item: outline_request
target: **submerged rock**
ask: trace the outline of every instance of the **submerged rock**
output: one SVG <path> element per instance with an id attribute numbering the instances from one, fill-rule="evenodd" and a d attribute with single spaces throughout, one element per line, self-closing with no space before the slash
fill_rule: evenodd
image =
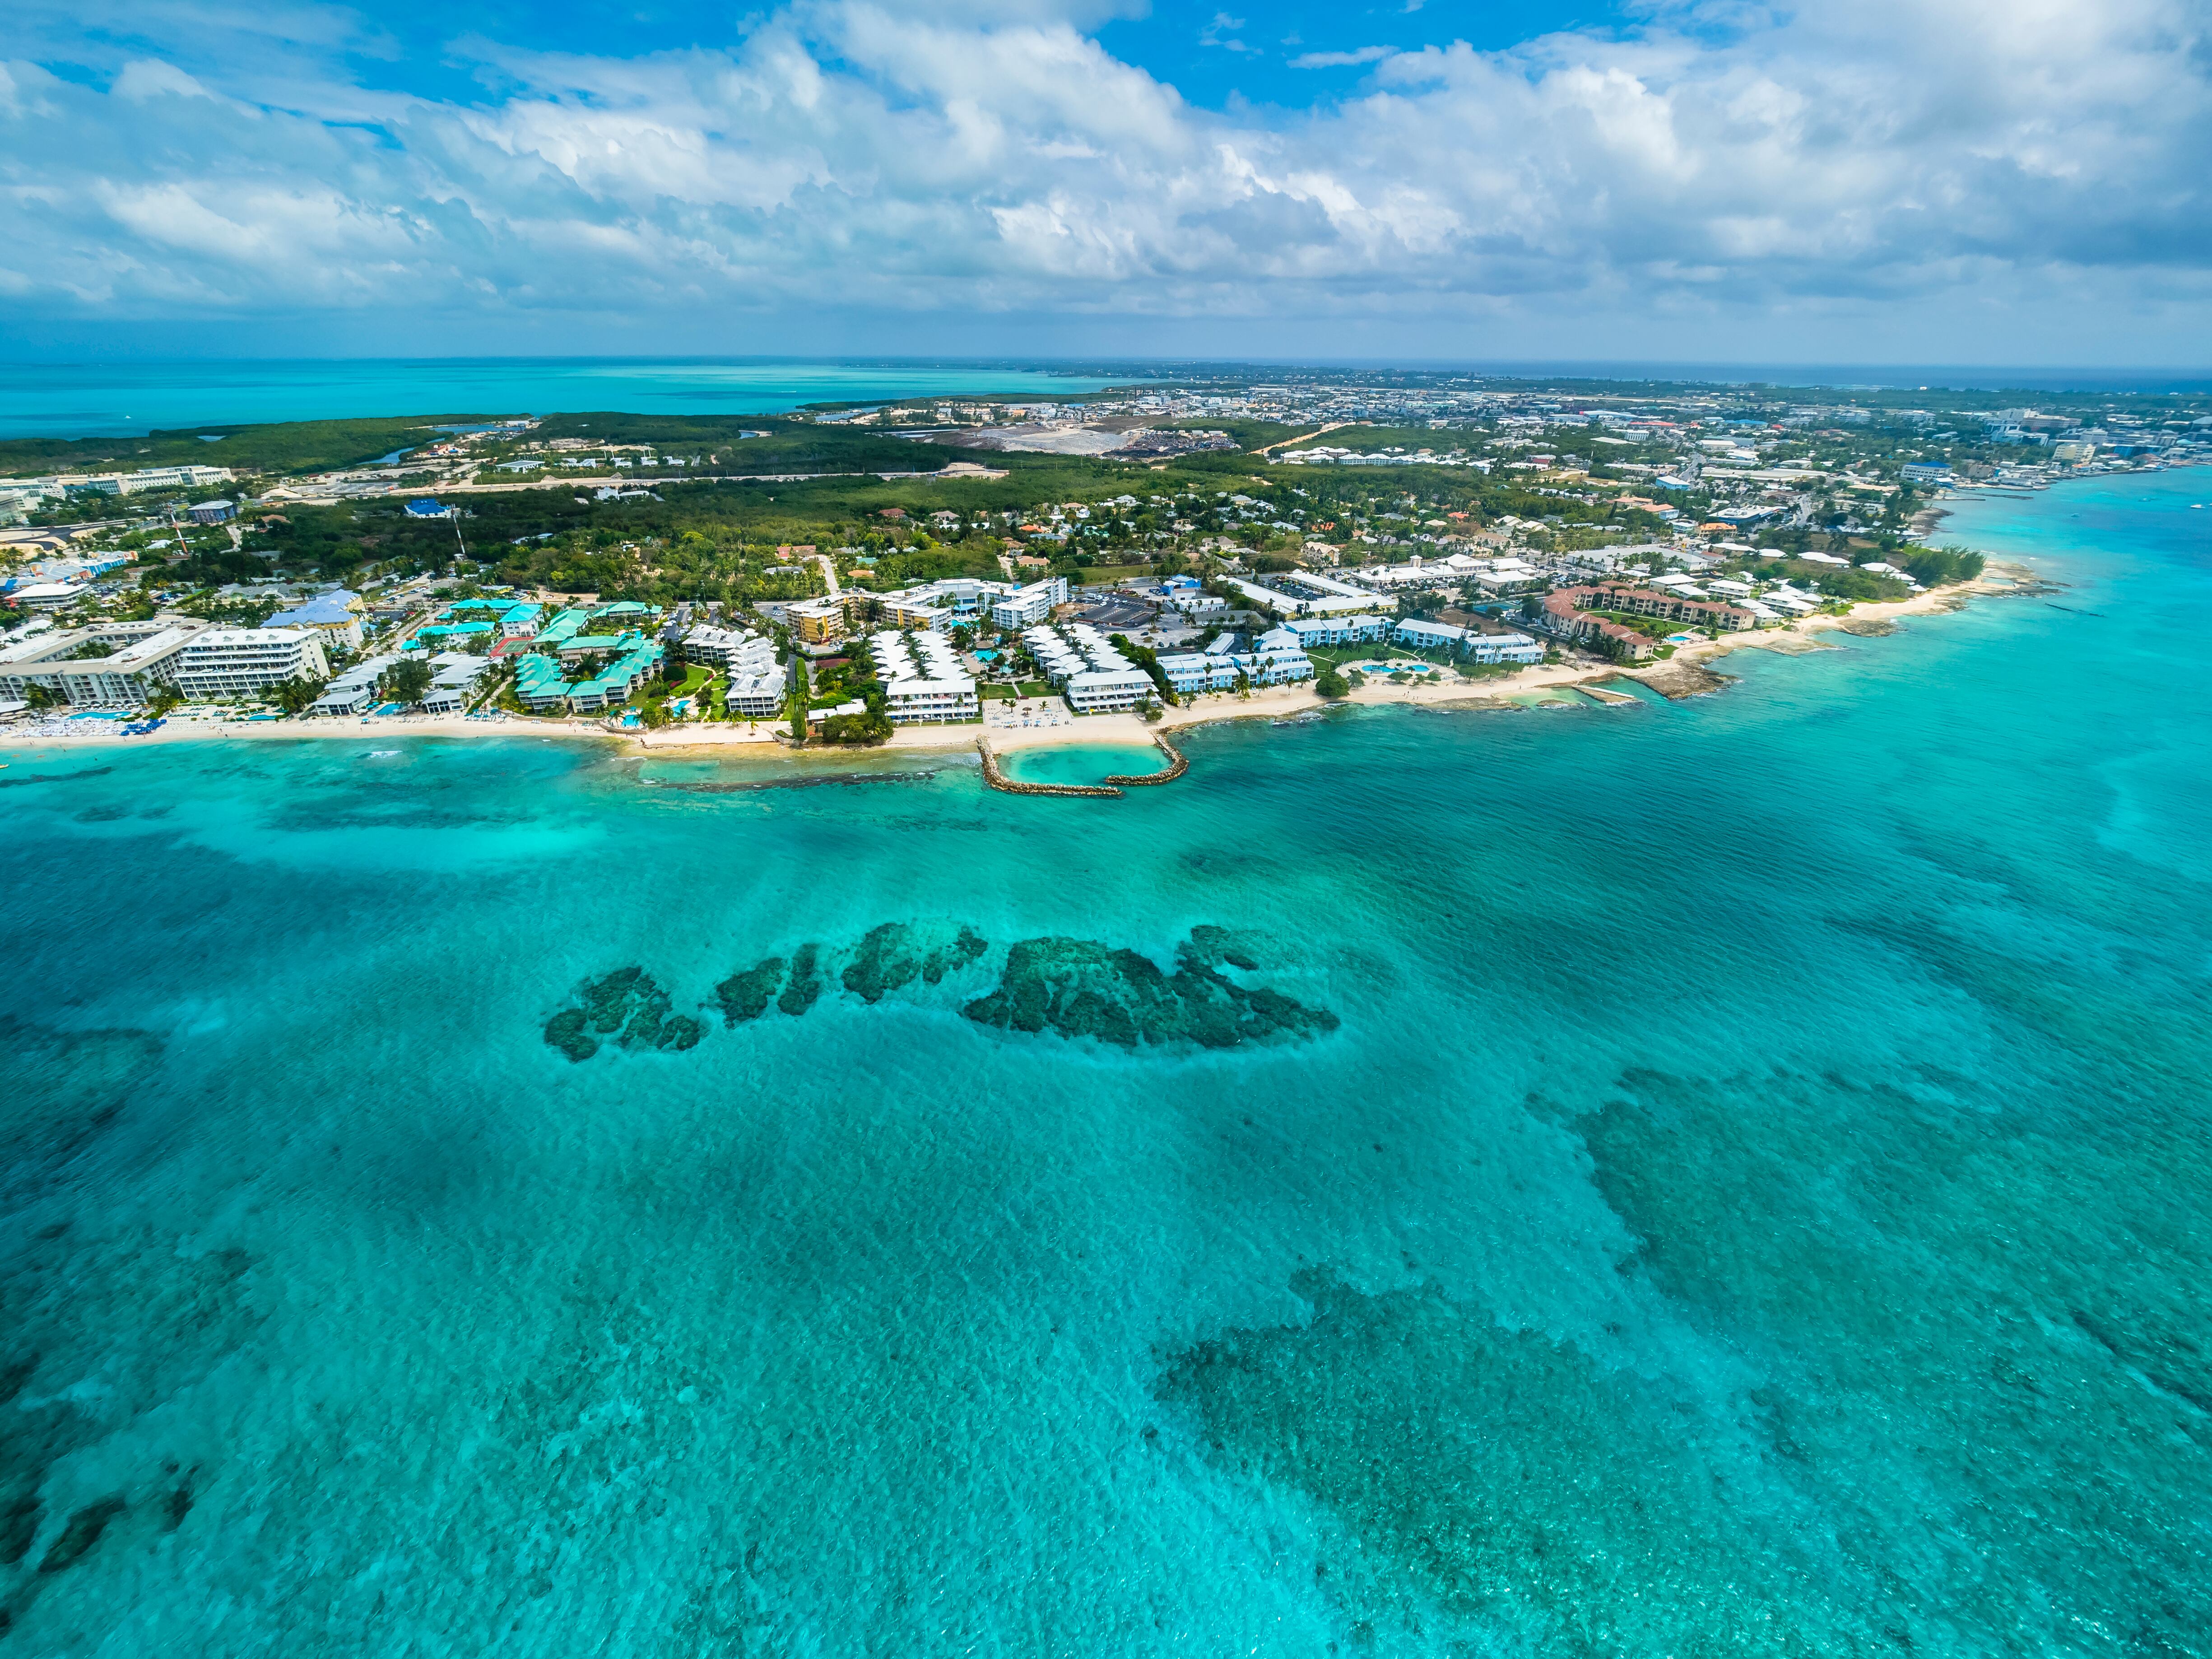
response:
<path id="1" fill-rule="evenodd" d="M 82 1508 L 71 1515 L 62 1534 L 49 1549 L 37 1569 L 42 1575 L 55 1572 L 74 1565 L 94 1547 L 112 1519 L 127 1506 L 120 1495 L 106 1498 Z"/>
<path id="2" fill-rule="evenodd" d="M 544 1042 L 563 1052 L 571 1061 L 580 1062 L 589 1059 L 598 1052 L 599 1042 L 588 1033 L 586 1016 L 581 1009 L 570 1008 L 556 1014 L 548 1023 L 544 1030 Z"/>
<path id="3" fill-rule="evenodd" d="M 1307 1006 L 1272 990 L 1241 987 L 1218 972 L 1207 959 L 1207 945 L 1181 946 L 1173 975 L 1137 951 L 1066 937 L 1021 940 L 1011 948 L 999 989 L 963 1008 L 965 1018 L 1000 1029 L 1093 1037 L 1123 1047 L 1190 1043 L 1218 1049 L 1272 1040 L 1295 1040 L 1334 1030 L 1339 1022 L 1333 1012 Z"/>
<path id="4" fill-rule="evenodd" d="M 817 969 L 821 946 L 815 942 L 800 945 L 794 952 L 791 964 L 789 980 L 778 1000 L 778 1006 L 787 1015 L 803 1016 L 820 996 L 825 986 Z"/>
<path id="5" fill-rule="evenodd" d="M 672 1014 L 670 997 L 642 969 L 633 965 L 584 982 L 576 994 L 579 1005 L 559 1012 L 546 1024 L 544 1040 L 578 1063 L 592 1057 L 600 1048 L 599 1037 L 619 1032 L 618 1043 L 626 1049 L 637 1048 L 687 1049 L 699 1042 L 704 1030 L 695 1018 Z"/>
<path id="6" fill-rule="evenodd" d="M 715 994 L 727 1024 L 732 1026 L 756 1019 L 764 1013 L 775 992 L 786 966 L 783 957 L 769 957 L 750 969 L 738 971 L 715 987 Z"/>
<path id="7" fill-rule="evenodd" d="M 891 921 L 873 928 L 863 938 L 842 976 L 843 986 L 872 1005 L 888 993 L 920 979 L 932 986 L 941 982 L 946 974 L 982 956 L 988 948 L 988 942 L 964 924 L 953 932 L 949 924 L 912 924 Z"/>

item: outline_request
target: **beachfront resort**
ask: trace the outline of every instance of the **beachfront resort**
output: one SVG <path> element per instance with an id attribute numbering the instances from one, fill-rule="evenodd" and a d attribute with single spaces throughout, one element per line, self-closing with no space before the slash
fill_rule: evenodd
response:
<path id="1" fill-rule="evenodd" d="M 1450 377 L 1388 386 L 1317 377 L 1296 388 L 1159 389 L 1061 403 L 815 410 L 749 425 L 698 422 L 699 453 L 619 432 L 651 422 L 526 416 L 441 428 L 364 466 L 250 465 L 253 432 L 204 439 L 239 462 L 52 472 L 0 488 L 0 714 L 42 732 L 144 730 L 162 719 L 247 720 L 307 731 L 364 720 L 487 720 L 618 732 L 710 728 L 833 744 L 885 742 L 898 730 L 988 724 L 993 705 L 1057 708 L 1068 722 L 1409 688 L 1489 695 L 1519 683 L 1650 672 L 1678 653 L 1899 604 L 1976 574 L 1977 557 L 1928 544 L 1950 494 L 2040 489 L 2063 477 L 2183 464 L 2212 448 L 2212 416 L 2192 407 L 2079 398 L 2067 410 L 1931 410 L 1877 399 L 1792 403 L 1759 390 L 1627 388 L 1602 398 Z M 842 455 L 873 471 L 777 472 L 799 458 Z M 1005 465 L 922 458 L 945 443 L 991 449 Z M 272 427 L 269 453 L 298 453 L 309 439 Z"/>

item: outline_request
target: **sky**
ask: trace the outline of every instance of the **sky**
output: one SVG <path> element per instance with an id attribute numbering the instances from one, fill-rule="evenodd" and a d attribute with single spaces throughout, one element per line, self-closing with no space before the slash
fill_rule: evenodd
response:
<path id="1" fill-rule="evenodd" d="M 2212 349 L 2212 0 L 1855 0 L 1782 8 L 1740 0 L 1234 5 L 1110 0 L 823 0 L 741 6 L 391 0 L 374 9 L 300 0 L 14 0 L 0 43 L 0 356 L 833 354 L 2205 367 Z"/>

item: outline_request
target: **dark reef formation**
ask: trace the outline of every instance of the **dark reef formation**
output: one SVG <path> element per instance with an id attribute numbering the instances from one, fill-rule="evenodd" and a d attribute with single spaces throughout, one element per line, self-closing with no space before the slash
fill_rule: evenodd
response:
<path id="1" fill-rule="evenodd" d="M 690 1017 L 673 1014 L 670 998 L 642 969 L 633 965 L 584 982 L 576 994 L 579 1004 L 557 1012 L 545 1026 L 544 1040 L 575 1062 L 588 1060 L 599 1052 L 601 1038 L 619 1033 L 617 1040 L 624 1048 L 687 1049 L 697 1044 L 703 1033 L 700 1024 Z"/>
<path id="2" fill-rule="evenodd" d="M 733 1026 L 756 1019 L 764 1013 L 781 981 L 786 964 L 784 958 L 771 956 L 749 969 L 741 969 L 715 986 L 715 994 L 727 1025 Z"/>
<path id="3" fill-rule="evenodd" d="M 995 990 L 961 1007 L 967 1019 L 1004 1030 L 1095 1037 L 1122 1047 L 1188 1045 L 1215 1049 L 1315 1036 L 1336 1029 L 1337 1017 L 1269 989 L 1241 984 L 1222 970 L 1259 971 L 1264 945 L 1222 928 L 1200 926 L 1177 951 L 1172 973 L 1136 951 L 1073 938 L 1032 939 L 1012 946 Z M 733 971 L 714 986 L 712 1002 L 728 1029 L 757 1022 L 775 1009 L 800 1018 L 836 987 L 870 1006 L 908 986 L 935 986 L 982 961 L 991 946 L 973 927 L 944 919 L 880 923 L 847 949 L 811 941 Z M 611 1036 L 625 1048 L 689 1049 L 703 1036 L 699 1021 L 671 1012 L 670 997 L 641 968 L 632 966 L 587 981 L 544 1027 L 544 1041 L 575 1061 L 589 1060 Z"/>
<path id="4" fill-rule="evenodd" d="M 1066 1037 L 1092 1036 L 1123 1047 L 1189 1043 L 1216 1049 L 1277 1040 L 1296 1040 L 1334 1030 L 1339 1019 L 1328 1010 L 1310 1008 L 1277 992 L 1238 985 L 1218 971 L 1218 962 L 1242 966 L 1250 959 L 1227 955 L 1226 937 L 1218 929 L 1200 929 L 1177 952 L 1176 970 L 1169 975 L 1141 953 L 1081 939 L 1052 937 L 1020 941 L 1011 947 L 999 989 L 963 1008 L 963 1015 L 979 1024 L 1032 1033 L 1051 1030 Z"/>
<path id="5" fill-rule="evenodd" d="M 800 945 L 793 953 L 788 981 L 776 1005 L 786 1013 L 798 1018 L 807 1012 L 825 988 L 818 968 L 821 946 L 811 942 Z"/>
<path id="6" fill-rule="evenodd" d="M 932 986 L 940 983 L 947 973 L 981 957 L 988 944 L 970 928 L 961 925 L 955 933 L 926 925 L 892 922 L 875 927 L 861 940 L 841 977 L 844 987 L 872 1005 L 887 993 L 920 979 Z"/>

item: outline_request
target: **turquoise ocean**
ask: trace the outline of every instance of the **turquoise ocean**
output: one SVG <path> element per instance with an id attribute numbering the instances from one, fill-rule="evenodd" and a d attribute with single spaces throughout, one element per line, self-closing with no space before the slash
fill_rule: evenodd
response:
<path id="1" fill-rule="evenodd" d="M 2212 1652 L 2212 471 L 2172 471 L 1968 504 L 1947 528 L 2063 584 L 1796 658 L 1738 653 L 1723 692 L 1679 704 L 1472 713 L 1380 711 L 1194 732 L 1187 779 L 1111 803 L 992 795 L 969 761 L 830 760 L 779 769 L 625 757 L 546 740 L 188 744 L 118 754 L 0 753 L 6 1088 L 0 1095 L 0 1645 L 35 1655 L 2199 1655 Z"/>
<path id="2" fill-rule="evenodd" d="M 921 396 L 1064 397 L 1127 383 L 1046 368 L 944 360 L 660 359 L 490 359 L 228 360 L 0 365 L 0 438 L 131 435 L 226 422 L 252 423 L 421 414 L 518 415 L 617 410 L 647 415 L 775 414 L 813 403 L 854 403 Z"/>

